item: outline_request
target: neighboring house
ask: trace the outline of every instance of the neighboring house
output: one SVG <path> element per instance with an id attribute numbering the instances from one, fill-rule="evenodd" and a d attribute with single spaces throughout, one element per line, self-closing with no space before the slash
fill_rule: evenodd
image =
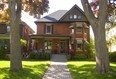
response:
<path id="1" fill-rule="evenodd" d="M 39 20 L 35 22 L 37 25 L 37 34 L 35 35 L 31 35 L 31 37 L 30 38 L 34 40 L 35 38 L 36 44 L 35 49 L 38 50 L 44 50 L 48 51 L 48 50 L 52 52 L 53 53 L 69 53 L 70 51 L 74 51 L 76 53 L 87 53 L 87 52 L 84 46 L 85 43 L 89 43 L 90 38 L 89 27 L 89 23 L 83 11 L 76 5 L 74 5 L 69 11 L 65 10 L 59 10 L 49 15 L 42 18 L 38 19 Z"/>
<path id="2" fill-rule="evenodd" d="M 19 35 L 20 33 L 20 38 L 26 40 L 27 43 L 25 47 L 24 45 L 24 48 L 23 48 L 25 52 L 29 51 L 31 49 L 30 44 L 30 40 L 29 35 L 34 33 L 34 32 L 25 22 L 21 22 L 20 27 L 20 31 Z M 0 46 L 0 47 L 3 46 L 4 46 L 8 49 L 6 50 L 10 50 L 9 46 L 10 47 L 9 41 L 10 37 L 10 26 L 8 26 L 4 23 L 0 23 L 0 43 L 2 43 Z"/>
<path id="3" fill-rule="evenodd" d="M 109 52 L 113 52 L 116 51 L 116 26 L 114 27 L 108 31 L 106 31 L 106 39 L 109 43 L 109 47 L 108 48 Z"/>

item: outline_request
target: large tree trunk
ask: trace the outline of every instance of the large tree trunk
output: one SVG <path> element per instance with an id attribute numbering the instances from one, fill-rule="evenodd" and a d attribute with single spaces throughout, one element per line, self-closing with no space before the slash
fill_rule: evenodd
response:
<path id="1" fill-rule="evenodd" d="M 88 0 L 81 0 L 85 13 L 92 27 L 94 33 L 95 41 L 96 58 L 96 70 L 101 73 L 106 73 L 110 71 L 109 60 L 108 52 L 106 44 L 105 28 L 106 16 L 107 4 L 107 0 L 99 0 L 99 8 L 100 6 L 99 11 L 99 13 L 98 18 L 95 17 L 92 11 L 90 6 L 89 5 Z"/>
<path id="2" fill-rule="evenodd" d="M 110 71 L 109 62 L 108 50 L 107 49 L 105 35 L 105 27 L 100 26 L 98 26 L 103 24 L 98 23 L 100 24 L 98 25 L 97 23 L 96 26 L 97 24 L 97 28 L 93 28 L 97 30 L 95 32 L 94 30 L 95 42 L 96 56 L 96 68 L 98 72 L 103 73 Z"/>
<path id="3" fill-rule="evenodd" d="M 10 55 L 11 53 L 10 58 L 10 70 L 13 71 L 20 71 L 22 68 L 22 63 L 21 48 L 20 41 L 19 28 L 21 13 L 21 3 L 22 5 L 21 0 L 9 0 L 9 7 L 10 13 L 9 11 L 10 15 L 9 13 L 10 17 L 10 23 L 11 27 L 10 36 Z"/>

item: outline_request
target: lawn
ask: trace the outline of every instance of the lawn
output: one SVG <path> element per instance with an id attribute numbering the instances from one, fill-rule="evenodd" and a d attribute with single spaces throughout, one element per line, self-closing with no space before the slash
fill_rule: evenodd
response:
<path id="1" fill-rule="evenodd" d="M 68 64 L 68 67 L 70 71 L 73 78 L 74 79 L 115 79 L 116 77 L 116 63 L 112 63 L 110 64 L 112 69 L 113 69 L 114 72 L 110 72 L 107 74 L 102 74 L 102 75 L 96 72 L 95 69 L 96 66 L 94 61 L 70 61 L 66 64 Z"/>
<path id="2" fill-rule="evenodd" d="M 0 79 L 41 79 L 48 67 L 48 65 L 51 63 L 48 61 L 25 61 L 21 62 L 23 63 L 23 70 L 22 71 L 18 73 L 19 72 L 13 72 L 9 71 L 10 62 L 8 61 L 4 61 L 0 60 Z"/>

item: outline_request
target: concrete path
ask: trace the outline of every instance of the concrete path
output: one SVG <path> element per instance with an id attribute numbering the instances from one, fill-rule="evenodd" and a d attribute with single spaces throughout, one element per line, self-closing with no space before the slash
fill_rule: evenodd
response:
<path id="1" fill-rule="evenodd" d="M 59 54 L 55 55 L 56 54 L 52 55 L 51 61 L 51 65 L 49 67 L 47 71 L 43 77 L 42 79 L 72 79 L 71 75 L 70 74 L 69 69 L 68 69 L 66 64 L 67 60 L 65 55 L 57 55 Z"/>

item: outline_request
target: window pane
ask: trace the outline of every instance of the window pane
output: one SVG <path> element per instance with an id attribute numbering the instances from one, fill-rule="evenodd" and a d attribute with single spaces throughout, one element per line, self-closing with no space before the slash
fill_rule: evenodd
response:
<path id="1" fill-rule="evenodd" d="M 44 44 L 45 49 L 47 50 L 52 49 L 52 42 L 50 41 L 45 41 Z"/>
<path id="2" fill-rule="evenodd" d="M 77 32 L 82 32 L 82 28 L 81 27 L 77 27 L 76 31 L 77 29 Z"/>
<path id="3" fill-rule="evenodd" d="M 77 44 L 77 50 L 82 50 L 82 44 Z"/>
<path id="4" fill-rule="evenodd" d="M 47 33 L 50 33 L 51 31 L 51 27 L 49 26 L 47 26 Z"/>
<path id="5" fill-rule="evenodd" d="M 74 16 L 70 15 L 70 19 L 74 18 L 72 17 Z"/>
<path id="6" fill-rule="evenodd" d="M 74 29 L 71 29 L 71 33 L 74 33 Z"/>
<path id="7" fill-rule="evenodd" d="M 77 15 L 74 15 L 74 19 L 77 19 Z"/>
<path id="8" fill-rule="evenodd" d="M 48 34 L 52 34 L 52 24 L 46 24 L 45 33 Z"/>

